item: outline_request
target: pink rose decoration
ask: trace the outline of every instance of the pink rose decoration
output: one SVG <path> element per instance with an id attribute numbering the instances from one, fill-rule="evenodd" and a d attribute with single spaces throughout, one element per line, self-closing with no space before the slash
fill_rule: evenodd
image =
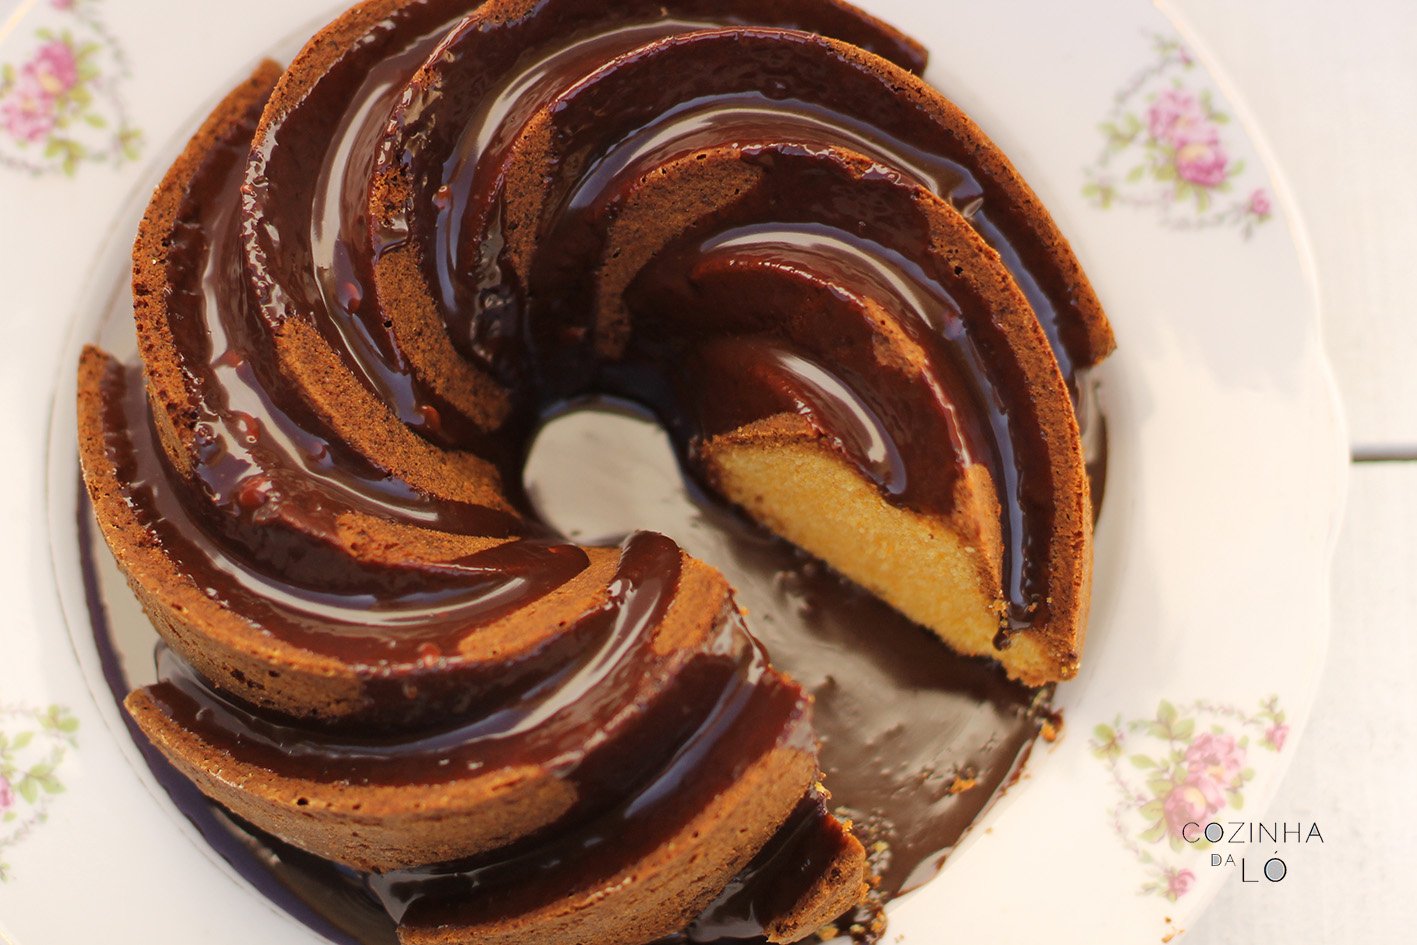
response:
<path id="1" fill-rule="evenodd" d="M 51 5 L 56 9 L 62 11 L 70 10 L 74 6 L 75 0 L 51 0 Z"/>
<path id="2" fill-rule="evenodd" d="M 52 40 L 40 48 L 34 59 L 23 67 L 22 73 L 31 73 L 47 95 L 55 97 L 66 92 L 76 84 L 78 75 L 76 58 L 72 49 L 67 43 L 61 40 Z"/>
<path id="3" fill-rule="evenodd" d="M 52 40 L 41 47 L 32 59 L 21 68 L 9 93 L 0 104 L 0 123 L 11 136 L 22 142 L 37 142 L 46 138 L 54 128 L 56 121 L 56 99 L 74 87 L 78 80 L 77 60 L 71 47 L 61 40 Z"/>
<path id="4" fill-rule="evenodd" d="M 1190 890 L 1195 882 L 1195 875 L 1190 869 L 1184 869 L 1177 872 L 1168 872 L 1168 890 L 1172 896 L 1178 898 Z"/>
<path id="5" fill-rule="evenodd" d="M 1257 189 L 1250 196 L 1247 207 L 1247 213 L 1259 217 L 1269 216 L 1272 209 L 1267 193 L 1262 189 Z"/>
<path id="6" fill-rule="evenodd" d="M 1192 822 L 1203 825 L 1212 813 L 1220 808 L 1224 802 L 1223 794 L 1217 785 L 1207 777 L 1194 775 L 1185 783 L 1172 789 L 1163 803 L 1163 810 L 1169 831 L 1178 838 L 1185 839 L 1183 832 L 1186 824 Z"/>
<path id="7" fill-rule="evenodd" d="M 43 88 L 26 67 L 17 79 L 9 94 L 0 104 L 0 123 L 11 136 L 22 142 L 38 142 L 48 136 L 55 123 L 55 104 L 53 98 L 45 93 Z"/>
<path id="8" fill-rule="evenodd" d="M 1270 744 L 1277 750 L 1282 749 L 1286 740 L 1289 729 L 1289 725 L 1282 723 L 1278 723 L 1268 729 L 1266 733 L 1266 737 Z"/>
<path id="9" fill-rule="evenodd" d="M 1244 767 L 1246 758 L 1246 751 L 1237 745 L 1233 735 L 1204 733 L 1194 739 L 1186 753 L 1185 759 L 1192 781 L 1199 776 L 1207 777 L 1221 784 L 1229 784 Z"/>
<path id="10" fill-rule="evenodd" d="M 1148 130 L 1153 139 L 1179 149 L 1190 143 L 1218 144 L 1218 129 L 1209 120 L 1199 101 L 1186 90 L 1169 89 L 1158 94 L 1150 107 L 1148 115 Z"/>
<path id="11" fill-rule="evenodd" d="M 1225 182 L 1228 158 L 1218 143 L 1205 143 L 1197 141 L 1182 145 L 1176 152 L 1175 162 L 1178 175 L 1183 179 L 1199 186 L 1212 187 Z"/>
<path id="12" fill-rule="evenodd" d="M 13 805 L 15 796 L 12 787 L 6 778 L 0 774 L 0 811 L 4 811 Z"/>

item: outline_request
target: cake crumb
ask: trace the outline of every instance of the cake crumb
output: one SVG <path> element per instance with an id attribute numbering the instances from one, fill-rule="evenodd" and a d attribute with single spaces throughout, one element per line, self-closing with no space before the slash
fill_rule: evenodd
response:
<path id="1" fill-rule="evenodd" d="M 977 786 L 978 782 L 976 778 L 968 777 L 957 777 L 951 783 L 948 790 L 951 795 L 957 795 L 969 790 Z"/>

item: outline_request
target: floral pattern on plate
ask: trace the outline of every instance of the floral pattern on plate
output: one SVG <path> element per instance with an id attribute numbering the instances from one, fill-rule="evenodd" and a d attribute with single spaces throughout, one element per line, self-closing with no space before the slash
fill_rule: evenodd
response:
<path id="1" fill-rule="evenodd" d="M 1216 814 L 1227 809 L 1240 810 L 1245 804 L 1243 788 L 1256 775 L 1252 764 L 1256 750 L 1278 753 L 1285 744 L 1289 728 L 1275 695 L 1261 701 L 1257 712 L 1248 713 L 1238 707 L 1198 701 L 1180 706 L 1161 700 L 1154 718 L 1123 722 L 1119 715 L 1113 723 L 1096 725 L 1090 744 L 1093 754 L 1107 765 L 1121 799 L 1109 810 L 1115 834 L 1151 874 L 1138 890 L 1142 894 L 1155 894 L 1174 902 L 1193 888 L 1197 876 L 1183 864 L 1189 860 L 1188 851 L 1202 851 L 1212 845 L 1199 830 Z"/>
<path id="2" fill-rule="evenodd" d="M 1232 118 L 1218 107 L 1190 52 L 1175 38 L 1154 34 L 1152 38 L 1155 59 L 1116 93 L 1110 114 L 1097 126 L 1105 141 L 1098 157 L 1085 171 L 1087 179 L 1081 192 L 1102 210 L 1117 206 L 1155 210 L 1164 226 L 1179 230 L 1236 225 L 1247 239 L 1257 226 L 1272 218 L 1272 199 L 1258 174 L 1247 173 L 1246 161 L 1234 157 L 1225 132 Z"/>
<path id="3" fill-rule="evenodd" d="M 0 64 L 0 166 L 40 176 L 54 174 L 74 175 L 83 164 L 106 163 L 117 166 L 137 158 L 142 144 L 142 132 L 130 123 L 119 91 L 121 80 L 129 74 L 126 57 L 116 38 L 97 14 L 98 0 L 51 0 L 33 16 L 27 40 L 13 44 L 22 52 Z"/>
<path id="4" fill-rule="evenodd" d="M 54 796 L 63 793 L 65 789 L 56 772 L 70 748 L 77 747 L 76 734 L 80 723 L 63 706 L 53 705 L 40 709 L 18 705 L 0 705 L 0 854 L 29 836 L 37 826 L 45 821 Z M 11 879 L 10 865 L 0 858 L 0 883 Z"/>

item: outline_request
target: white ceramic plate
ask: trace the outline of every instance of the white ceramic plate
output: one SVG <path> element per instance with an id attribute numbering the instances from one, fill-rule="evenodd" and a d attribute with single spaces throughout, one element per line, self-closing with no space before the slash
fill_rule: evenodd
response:
<path id="1" fill-rule="evenodd" d="M 1190 924 L 1232 869 L 1209 866 L 1214 849 L 1174 836 L 1186 821 L 1260 821 L 1310 709 L 1328 634 L 1328 562 L 1344 495 L 1344 435 L 1320 340 L 1315 298 L 1295 222 L 1230 101 L 1162 15 L 1142 0 L 949 4 L 919 0 L 875 0 L 865 5 L 924 40 L 933 52 L 929 78 L 967 110 L 1010 155 L 1070 236 L 1113 320 L 1120 348 L 1103 372 L 1112 448 L 1106 501 L 1097 539 L 1094 611 L 1083 673 L 1057 692 L 1066 722 L 1061 739 L 1036 751 L 1024 775 L 953 856 L 940 878 L 893 909 L 890 942 L 982 941 L 1157 942 Z M 263 54 L 306 35 L 335 12 L 328 0 L 255 0 L 222 6 L 159 0 L 28 0 L 0 32 L 0 263 L 4 289 L 0 440 L 9 446 L 0 489 L 0 597 L 9 605 L 0 639 L 0 936 L 18 945 L 88 942 L 308 943 L 317 937 L 250 889 L 201 842 L 149 776 L 98 673 L 77 561 L 73 381 L 76 353 L 122 280 L 142 193 L 206 109 Z M 1271 852 L 1257 847 L 1251 879 Z"/>

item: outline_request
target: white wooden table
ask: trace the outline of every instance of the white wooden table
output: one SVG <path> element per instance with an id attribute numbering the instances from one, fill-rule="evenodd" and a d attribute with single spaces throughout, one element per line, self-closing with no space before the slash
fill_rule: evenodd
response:
<path id="1" fill-rule="evenodd" d="M 1320 824 L 1325 843 L 1288 857 L 1290 873 L 1279 884 L 1226 883 L 1217 901 L 1187 937 L 1191 945 L 1278 943 L 1365 943 L 1406 940 L 1417 926 L 1417 897 L 1410 888 L 1417 871 L 1417 815 L 1407 803 L 1417 779 L 1417 713 L 1409 696 L 1417 658 L 1417 370 L 1417 191 L 1407 172 L 1417 151 L 1417 6 L 1395 0 L 1167 0 L 1166 5 L 1248 109 L 1258 131 L 1267 139 L 1310 237 L 1318 269 L 1327 345 L 1344 403 L 1354 458 L 1349 506 L 1334 560 L 1333 630 L 1328 664 L 1308 732 L 1266 819 Z"/>

